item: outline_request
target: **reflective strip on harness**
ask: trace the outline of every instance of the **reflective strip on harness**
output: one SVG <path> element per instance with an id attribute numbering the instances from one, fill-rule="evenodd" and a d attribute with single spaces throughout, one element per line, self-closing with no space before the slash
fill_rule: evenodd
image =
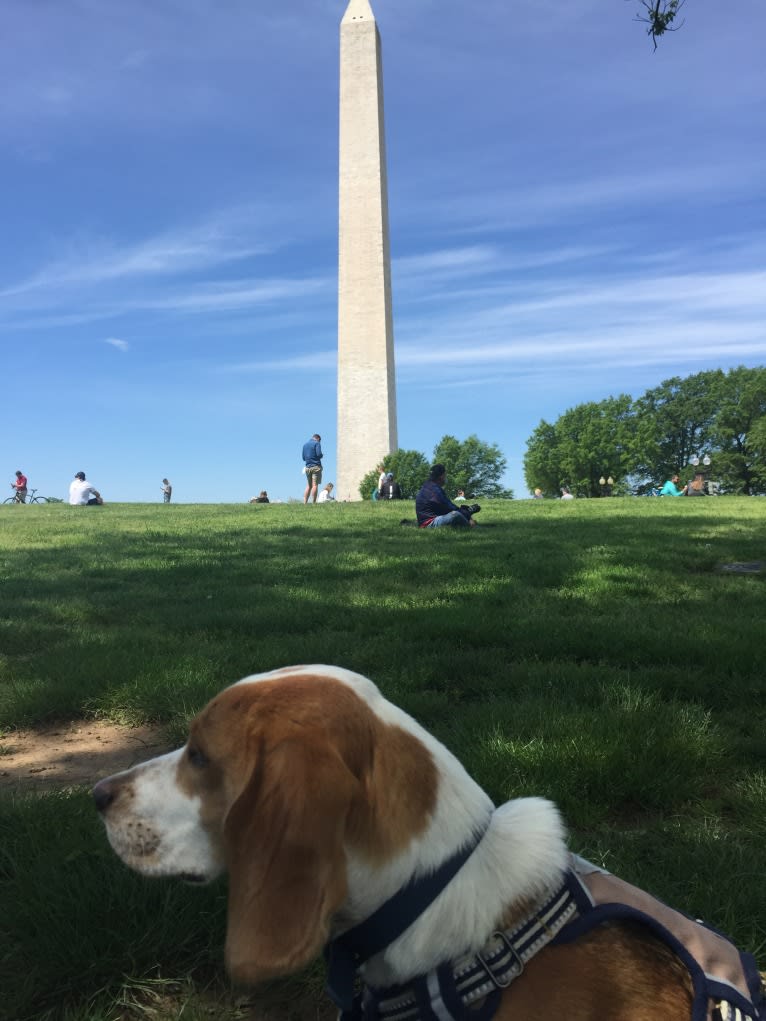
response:
<path id="1" fill-rule="evenodd" d="M 577 914 L 577 903 L 573 894 L 579 890 L 579 884 L 572 882 L 567 874 L 565 880 L 532 915 L 514 929 L 495 933 L 478 953 L 465 955 L 450 967 L 438 969 L 406 985 L 383 990 L 368 989 L 365 999 L 365 1015 L 389 1021 L 424 1021 L 423 1000 L 426 991 L 430 1012 L 441 1018 L 447 996 L 458 1007 L 449 1009 L 454 1019 L 466 1017 L 469 1011 L 472 1021 L 479 1021 L 487 1006 L 474 1006 L 490 996 L 493 1014 L 499 999 L 499 993 L 521 975 L 525 964 L 556 936 Z"/>

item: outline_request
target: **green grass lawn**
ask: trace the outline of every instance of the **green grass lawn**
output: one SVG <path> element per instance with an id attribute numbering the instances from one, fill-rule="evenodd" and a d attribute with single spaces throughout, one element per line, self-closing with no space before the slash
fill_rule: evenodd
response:
<path id="1" fill-rule="evenodd" d="M 362 672 L 452 748 L 497 801 L 532 792 L 554 798 L 567 816 L 574 848 L 694 915 L 704 917 L 766 960 L 766 682 L 763 669 L 766 574 L 736 575 L 716 571 L 723 562 L 766 560 L 766 499 L 723 498 L 694 501 L 647 499 L 487 502 L 473 531 L 424 531 L 398 527 L 413 505 L 111 506 L 87 509 L 64 506 L 0 507 L 0 732 L 58 718 L 98 715 L 129 722 L 161 721 L 181 743 L 188 718 L 217 690 L 244 675 L 292 663 L 329 662 Z M 0 1018 L 52 1017 L 78 1020 L 135 1016 L 122 1003 L 127 983 L 209 981 L 221 972 L 225 892 L 223 884 L 200 890 L 134 876 L 113 856 L 84 790 L 41 796 L 4 795 L 0 809 Z"/>

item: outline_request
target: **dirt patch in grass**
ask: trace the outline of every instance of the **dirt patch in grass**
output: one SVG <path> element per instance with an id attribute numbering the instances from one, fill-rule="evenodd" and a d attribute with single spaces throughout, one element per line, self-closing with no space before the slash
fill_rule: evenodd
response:
<path id="1" fill-rule="evenodd" d="M 130 727 L 99 720 L 89 721 L 78 720 L 25 730 L 10 731 L 0 736 L 0 790 L 46 791 L 74 786 L 91 786 L 100 779 L 169 750 L 170 746 L 163 728 L 150 726 Z"/>

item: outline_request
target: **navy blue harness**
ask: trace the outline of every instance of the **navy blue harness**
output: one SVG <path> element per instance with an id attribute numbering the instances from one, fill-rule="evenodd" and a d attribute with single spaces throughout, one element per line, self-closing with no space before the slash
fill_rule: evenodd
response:
<path id="1" fill-rule="evenodd" d="M 393 942 L 420 916 L 464 865 L 480 841 L 479 837 L 427 877 L 408 883 L 368 919 L 329 943 L 324 952 L 328 966 L 327 992 L 340 1009 L 340 1021 L 490 1021 L 498 1007 L 503 990 L 522 974 L 525 963 L 546 945 L 567 944 L 605 922 L 631 920 L 643 924 L 671 948 L 688 969 L 693 989 L 692 1021 L 707 1021 L 709 1005 L 714 1002 L 713 1021 L 766 1021 L 766 1000 L 754 957 L 740 951 L 740 960 L 750 994 L 750 1000 L 731 985 L 708 975 L 684 945 L 657 920 L 632 906 L 616 903 L 595 905 L 586 887 L 573 870 L 567 870 L 558 886 L 527 920 L 512 930 L 494 933 L 482 950 L 441 966 L 402 985 L 380 989 L 367 986 L 358 989 L 357 972 L 362 965 Z"/>
<path id="2" fill-rule="evenodd" d="M 482 833 L 439 867 L 436 871 L 419 879 L 410 881 L 363 922 L 328 943 L 325 949 L 328 976 L 326 990 L 340 1010 L 344 1021 L 361 1016 L 362 996 L 356 987 L 357 972 L 361 966 L 392 943 L 412 925 L 450 882 L 472 854 L 481 839 Z"/>

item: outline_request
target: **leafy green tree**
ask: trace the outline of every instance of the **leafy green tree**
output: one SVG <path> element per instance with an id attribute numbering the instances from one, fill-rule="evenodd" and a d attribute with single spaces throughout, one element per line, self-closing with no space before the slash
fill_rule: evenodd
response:
<path id="1" fill-rule="evenodd" d="M 542 419 L 528 441 L 523 464 L 525 481 L 530 492 L 539 487 L 545 496 L 550 497 L 558 496 L 563 477 L 559 458 L 558 439 L 556 426 Z"/>
<path id="2" fill-rule="evenodd" d="M 758 494 L 766 492 L 766 367 L 748 368 L 741 366 L 729 371 L 723 379 L 720 389 L 720 400 L 714 416 L 711 432 L 712 476 L 721 483 L 724 491 Z"/>
<path id="3" fill-rule="evenodd" d="M 633 472 L 634 489 L 640 493 L 687 467 L 692 457 L 711 448 L 713 424 L 723 397 L 725 376 L 721 370 L 708 370 L 684 378 L 674 377 L 649 390 L 635 402 L 636 428 L 636 457 Z"/>
<path id="4" fill-rule="evenodd" d="M 434 448 L 433 463 L 443 463 L 446 467 L 449 489 L 452 495 L 459 489 L 463 489 L 468 497 L 499 497 L 512 498 L 513 493 L 501 485 L 501 479 L 508 464 L 498 445 L 481 441 L 476 435 L 472 435 L 462 442 L 450 435 L 445 435 Z"/>
<path id="5" fill-rule="evenodd" d="M 528 441 L 524 462 L 525 479 L 530 490 L 540 486 L 546 495 L 558 495 L 560 486 L 567 485 L 580 496 L 599 494 L 599 477 L 611 475 L 618 481 L 614 491 L 643 493 L 677 472 L 690 478 L 692 457 L 708 454 L 711 459 L 710 478 L 721 483 L 723 492 L 766 493 L 766 367 L 739 367 L 726 373 L 719 369 L 666 380 L 633 402 L 627 395 L 577 406 L 565 412 L 554 424 L 542 420 Z"/>
<path id="6" fill-rule="evenodd" d="M 578 496 L 597 496 L 601 494 L 600 477 L 611 477 L 616 481 L 615 492 L 624 491 L 626 477 L 630 474 L 634 458 L 635 424 L 632 399 L 628 394 L 602 401 L 580 404 L 566 411 L 553 426 L 543 420 L 530 438 L 524 460 L 525 479 L 530 490 L 540 487 L 547 496 L 559 496 L 561 486 L 566 485 Z"/>
<path id="7" fill-rule="evenodd" d="M 676 32 L 682 27 L 683 23 L 672 25 L 677 17 L 680 10 L 685 5 L 685 0 L 640 0 L 641 6 L 645 9 L 646 15 L 637 15 L 636 20 L 643 22 L 649 26 L 646 31 L 653 41 L 655 51 L 657 47 L 657 40 L 667 32 Z"/>
<path id="8" fill-rule="evenodd" d="M 751 448 L 752 458 L 750 465 L 752 473 L 752 480 L 750 484 L 750 494 L 766 495 L 766 416 L 762 416 L 754 425 L 748 434 Z"/>
<path id="9" fill-rule="evenodd" d="M 398 449 L 385 457 L 382 462 L 384 470 L 392 472 L 400 487 L 404 499 L 413 499 L 428 476 L 429 464 L 424 455 L 420 451 Z M 373 491 L 378 489 L 379 468 L 374 466 L 364 477 L 360 485 L 360 489 L 363 499 L 369 500 Z"/>

